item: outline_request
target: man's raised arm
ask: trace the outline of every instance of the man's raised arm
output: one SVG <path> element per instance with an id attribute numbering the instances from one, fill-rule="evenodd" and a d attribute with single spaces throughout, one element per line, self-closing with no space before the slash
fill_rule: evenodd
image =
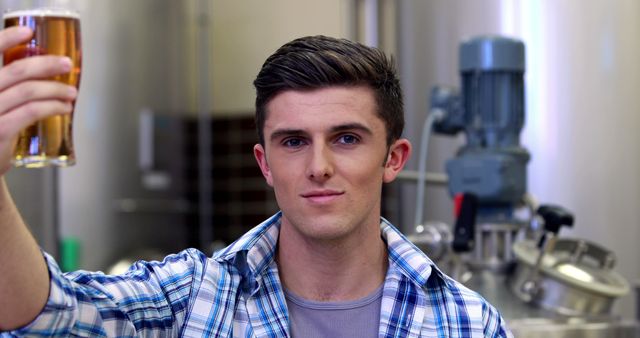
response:
<path id="1" fill-rule="evenodd" d="M 72 109 L 71 101 L 76 98 L 77 92 L 75 88 L 58 82 L 43 80 L 53 76 L 70 72 L 71 62 L 66 58 L 54 56 L 38 56 L 17 61 L 0 68 L 0 331 L 12 329 L 27 324 L 36 317 L 46 303 L 49 290 L 49 276 L 46 264 L 38 245 L 28 230 L 17 210 L 5 183 L 4 176 L 11 166 L 10 159 L 12 148 L 19 131 L 40 119 L 57 114 L 69 114 Z M 31 38 L 32 32 L 27 28 L 8 28 L 0 32 L 0 54 L 9 48 Z"/>

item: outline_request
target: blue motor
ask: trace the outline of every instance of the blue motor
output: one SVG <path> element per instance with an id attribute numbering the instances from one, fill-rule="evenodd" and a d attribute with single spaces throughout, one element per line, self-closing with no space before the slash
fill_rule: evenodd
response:
<path id="1" fill-rule="evenodd" d="M 456 89 L 441 87 L 434 88 L 431 97 L 431 108 L 446 111 L 445 117 L 434 125 L 434 132 L 452 135 L 464 130 L 467 144 L 460 148 L 455 157 L 447 162 L 446 169 L 449 179 L 449 190 L 452 195 L 469 194 L 475 195 L 481 210 L 485 207 L 503 209 L 521 201 L 526 191 L 526 166 L 530 157 L 528 151 L 520 145 L 519 136 L 524 124 L 524 91 L 523 76 L 525 69 L 524 44 L 518 40 L 495 36 L 482 36 L 463 42 L 460 48 L 460 69 L 462 81 L 461 96 Z"/>

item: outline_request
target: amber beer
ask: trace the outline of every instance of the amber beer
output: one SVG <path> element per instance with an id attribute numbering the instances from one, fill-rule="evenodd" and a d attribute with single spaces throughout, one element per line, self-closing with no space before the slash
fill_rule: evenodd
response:
<path id="1" fill-rule="evenodd" d="M 73 68 L 70 73 L 54 77 L 53 80 L 63 82 L 78 87 L 81 73 L 81 43 L 79 15 L 75 12 L 64 9 L 47 9 L 24 10 L 5 13 L 3 17 L 5 27 L 16 26 L 27 26 L 34 30 L 34 36 L 30 41 L 6 51 L 3 58 L 4 66 L 23 58 L 44 54 L 67 56 L 73 61 Z M 73 141 L 72 114 L 52 116 L 35 123 L 20 132 L 13 153 L 13 165 L 20 167 L 41 167 L 51 165 L 66 167 L 75 164 L 75 155 Z"/>

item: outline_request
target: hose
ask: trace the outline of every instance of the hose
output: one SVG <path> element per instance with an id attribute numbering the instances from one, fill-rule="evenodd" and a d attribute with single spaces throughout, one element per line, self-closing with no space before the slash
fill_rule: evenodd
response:
<path id="1" fill-rule="evenodd" d="M 420 150 L 418 162 L 418 171 L 417 192 L 415 220 L 414 224 L 417 226 L 422 225 L 423 221 L 424 206 L 425 195 L 426 171 L 428 148 L 428 144 L 433 125 L 433 124 L 442 120 L 446 115 L 446 111 L 439 108 L 430 109 L 430 112 L 427 117 L 423 126 L 420 145 Z"/>

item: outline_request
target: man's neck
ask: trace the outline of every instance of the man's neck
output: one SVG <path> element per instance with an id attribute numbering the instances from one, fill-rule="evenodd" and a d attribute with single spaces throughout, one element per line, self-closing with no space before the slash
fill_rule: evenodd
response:
<path id="1" fill-rule="evenodd" d="M 388 265 L 387 247 L 380 235 L 379 224 L 372 225 L 369 229 L 361 229 L 359 233 L 350 235 L 343 239 L 331 241 L 318 241 L 305 237 L 283 221 L 278 242 L 277 260 L 280 278 L 287 289 L 298 296 L 309 300 L 322 301 L 346 301 L 360 299 L 375 291 L 384 281 Z"/>

